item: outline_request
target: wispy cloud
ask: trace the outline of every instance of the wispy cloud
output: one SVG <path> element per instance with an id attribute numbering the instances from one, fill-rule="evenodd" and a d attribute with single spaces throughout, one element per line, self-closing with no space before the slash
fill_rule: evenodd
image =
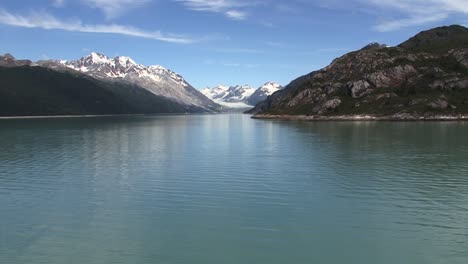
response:
<path id="1" fill-rule="evenodd" d="M 372 16 L 377 18 L 377 23 L 372 26 L 375 31 L 384 32 L 393 31 L 408 27 L 419 26 L 445 21 L 450 17 L 455 15 L 468 16 L 468 0 L 295 0 L 297 4 L 299 2 L 304 3 L 308 1 L 321 8 L 336 9 L 348 12 L 357 12 Z"/>
<path id="2" fill-rule="evenodd" d="M 256 49 L 244 48 L 219 48 L 213 50 L 215 51 L 223 53 L 235 53 L 252 54 L 256 54 L 265 53 L 265 51 Z"/>
<path id="3" fill-rule="evenodd" d="M 8 12 L 0 9 L 0 24 L 26 28 L 39 28 L 47 30 L 60 30 L 77 32 L 92 33 L 113 34 L 136 37 L 174 43 L 191 43 L 195 41 L 194 39 L 188 37 L 172 34 L 165 34 L 159 31 L 147 31 L 137 28 L 129 26 L 114 24 L 85 24 L 79 20 L 64 21 L 46 13 L 32 13 L 26 16 L 22 15 L 14 14 Z"/>
<path id="4" fill-rule="evenodd" d="M 385 32 L 397 30 L 402 28 L 421 25 L 433 22 L 438 22 L 443 20 L 447 18 L 448 14 L 441 13 L 443 14 L 436 14 L 428 16 L 414 16 L 412 17 L 385 21 L 378 24 L 373 27 L 376 30 L 380 32 Z"/>
<path id="5" fill-rule="evenodd" d="M 112 19 L 117 17 L 131 10 L 142 6 L 150 2 L 152 0 L 80 0 L 84 3 L 90 7 L 99 9 L 103 11 L 108 19 Z"/>
<path id="6" fill-rule="evenodd" d="M 58 7 L 63 7 L 65 4 L 65 0 L 52 0 L 52 5 L 55 7 L 60 8 Z"/>
<path id="7" fill-rule="evenodd" d="M 174 1 L 183 3 L 187 8 L 194 11 L 209 12 L 220 13 L 231 19 L 238 20 L 243 20 L 247 18 L 249 13 L 242 9 L 253 4 L 252 3 L 244 2 L 237 0 L 174 0 Z"/>
<path id="8" fill-rule="evenodd" d="M 375 30 L 382 32 L 392 31 L 407 27 L 416 26 L 443 21 L 453 14 L 457 14 L 468 15 L 468 1 L 464 0 L 359 0 L 360 2 L 388 11 L 398 14 L 399 17 L 390 19 L 382 19 L 381 22 L 374 26 Z"/>
<path id="9" fill-rule="evenodd" d="M 226 12 L 226 16 L 227 16 L 232 19 L 237 20 L 242 20 L 246 19 L 248 15 L 247 14 L 246 12 L 235 10 L 230 10 Z"/>
<path id="10" fill-rule="evenodd" d="M 286 44 L 279 42 L 271 41 L 267 41 L 265 44 L 271 47 L 277 47 L 275 48 L 285 47 L 286 45 Z"/>

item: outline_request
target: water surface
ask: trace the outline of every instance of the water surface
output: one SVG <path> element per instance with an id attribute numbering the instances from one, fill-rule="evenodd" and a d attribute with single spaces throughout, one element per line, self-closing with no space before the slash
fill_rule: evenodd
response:
<path id="1" fill-rule="evenodd" d="M 66 264 L 99 263 L 227 263 L 357 263 L 413 263 L 468 263 L 468 123 L 458 122 L 319 122 L 315 123 L 253 120 L 243 114 L 222 115 L 83 118 L 76 119 L 0 120 L 0 263 L 16 264 L 31 263 Z"/>

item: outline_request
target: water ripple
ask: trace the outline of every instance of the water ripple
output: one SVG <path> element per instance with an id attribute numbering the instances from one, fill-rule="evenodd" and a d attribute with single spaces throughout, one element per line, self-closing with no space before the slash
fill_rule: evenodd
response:
<path id="1" fill-rule="evenodd" d="M 10 120 L 0 121 L 0 253 L 0 263 L 270 263 L 468 263 L 468 124 L 461 122 L 439 123 L 406 123 L 348 122 L 312 123 L 253 120 L 243 115 L 205 115 L 201 116 L 136 117 L 81 119 Z"/>

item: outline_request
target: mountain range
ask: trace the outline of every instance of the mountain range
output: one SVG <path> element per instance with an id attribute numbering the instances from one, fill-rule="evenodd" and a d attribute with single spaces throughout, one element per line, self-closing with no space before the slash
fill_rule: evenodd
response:
<path id="1" fill-rule="evenodd" d="M 213 88 L 206 88 L 201 91 L 205 96 L 217 103 L 224 106 L 234 108 L 251 108 L 271 95 L 277 91 L 283 88 L 280 84 L 273 82 L 268 82 L 256 89 L 248 85 L 244 85 L 230 86 L 219 85 Z"/>
<path id="2" fill-rule="evenodd" d="M 123 82 L 139 86 L 158 96 L 170 99 L 185 106 L 192 111 L 216 111 L 219 106 L 214 103 L 189 84 L 183 77 L 176 73 L 159 65 L 147 66 L 138 64 L 129 57 L 119 56 L 112 59 L 102 54 L 93 52 L 89 55 L 78 60 L 74 61 L 57 60 L 53 61 L 41 61 L 36 64 L 55 69 L 59 69 L 65 67 L 85 74 L 97 79 L 103 80 Z"/>
<path id="3" fill-rule="evenodd" d="M 35 62 L 28 60 L 18 60 L 10 54 L 0 55 L 0 72 L 2 84 L 0 88 L 0 94 L 4 103 L 0 105 L 0 115 L 65 115 L 96 114 L 130 114 L 218 112 L 223 108 L 209 99 L 191 85 L 180 75 L 159 65 L 149 66 L 138 64 L 128 57 L 120 56 L 112 59 L 102 54 L 94 52 L 76 61 L 54 60 L 47 60 Z"/>
<path id="4" fill-rule="evenodd" d="M 279 91 L 273 94 L 250 111 L 257 118 L 278 118 L 316 120 L 368 119 L 399 120 L 464 119 L 468 118 L 468 29 L 462 26 L 454 25 L 424 31 L 395 47 L 374 43 L 336 59 L 329 66 L 298 78 Z"/>
<path id="5" fill-rule="evenodd" d="M 145 66 L 137 63 L 128 57 L 120 56 L 113 58 L 94 52 L 76 61 L 46 60 L 34 62 L 30 60 L 19 60 L 10 54 L 0 55 L 0 116 L 39 115 L 149 114 L 158 113 L 214 113 L 234 107 L 254 108 L 249 111 L 257 118 L 286 118 L 314 120 L 356 119 L 411 120 L 440 119 L 468 119 L 468 29 L 462 26 L 455 25 L 423 31 L 399 45 L 393 47 L 377 43 L 373 43 L 335 59 L 329 66 L 297 78 L 285 87 L 270 81 L 256 90 L 249 85 L 235 86 L 219 86 L 198 91 L 178 74 L 159 65 Z"/>

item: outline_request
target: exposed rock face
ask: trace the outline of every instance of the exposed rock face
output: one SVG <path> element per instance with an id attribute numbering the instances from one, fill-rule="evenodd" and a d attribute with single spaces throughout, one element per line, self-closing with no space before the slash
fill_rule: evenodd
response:
<path id="1" fill-rule="evenodd" d="M 254 108 L 251 113 L 276 115 L 333 116 L 356 115 L 388 116 L 406 118 L 416 118 L 420 116 L 432 116 L 441 114 L 454 115 L 462 113 L 468 113 L 468 91 L 468 29 L 458 26 L 450 26 L 423 32 L 396 47 L 389 47 L 375 43 L 371 44 L 360 50 L 349 53 L 333 61 L 329 66 L 296 79 L 282 90 L 274 94 Z"/>
<path id="2" fill-rule="evenodd" d="M 327 101 L 323 106 L 323 110 L 328 111 L 334 110 L 338 108 L 341 104 L 341 100 L 339 99 L 334 99 Z"/>
<path id="3" fill-rule="evenodd" d="M 449 104 L 446 99 L 442 98 L 440 98 L 434 101 L 429 104 L 429 107 L 434 110 L 446 110 L 449 106 Z"/>
<path id="4" fill-rule="evenodd" d="M 355 82 L 350 82 L 348 85 L 348 90 L 349 88 L 352 97 L 355 98 L 360 98 L 367 95 L 372 93 L 373 91 L 374 90 L 370 89 L 371 85 L 366 81 L 364 80 L 360 80 Z"/>

